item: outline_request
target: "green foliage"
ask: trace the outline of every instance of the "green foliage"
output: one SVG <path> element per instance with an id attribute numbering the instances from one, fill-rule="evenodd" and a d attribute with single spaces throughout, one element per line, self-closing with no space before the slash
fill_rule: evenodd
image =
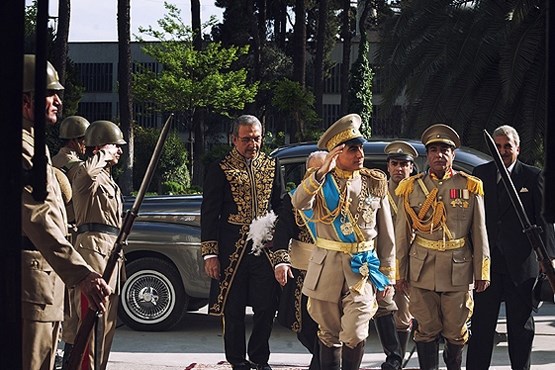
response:
<path id="1" fill-rule="evenodd" d="M 380 62 L 385 68 L 386 83 L 383 95 L 384 108 L 391 108 L 401 93 L 407 98 L 407 122 L 403 130 L 405 135 L 416 136 L 433 122 L 446 122 L 458 131 L 464 144 L 487 152 L 483 136 L 483 129 L 491 132 L 499 125 L 508 124 L 518 129 L 521 139 L 521 159 L 532 164 L 543 161 L 543 142 L 546 125 L 545 116 L 546 103 L 545 88 L 546 59 L 545 39 L 546 1 L 529 1 L 514 0 L 504 1 L 481 0 L 470 2 L 449 2 L 433 0 L 419 0 L 404 3 L 399 14 L 388 23 L 382 32 L 380 52 Z"/>
<path id="2" fill-rule="evenodd" d="M 162 111 L 184 112 L 190 115 L 198 108 L 205 108 L 225 116 L 230 116 L 230 111 L 244 109 L 246 103 L 254 101 L 259 84 L 247 84 L 247 71 L 243 69 L 233 69 L 233 64 L 240 57 L 248 53 L 248 47 L 232 47 L 224 48 L 220 43 L 212 42 L 207 44 L 203 50 L 198 51 L 193 48 L 191 28 L 183 24 L 179 8 L 165 2 L 165 7 L 168 12 L 158 23 L 162 31 L 156 30 L 151 27 L 138 29 L 143 34 L 156 38 L 160 43 L 145 44 L 142 51 L 163 65 L 163 70 L 158 72 L 140 68 L 133 75 L 133 94 L 138 100 L 153 103 Z"/>
<path id="3" fill-rule="evenodd" d="M 311 91 L 304 89 L 302 85 L 297 82 L 287 79 L 283 79 L 274 83 L 274 95 L 272 99 L 273 106 L 281 112 L 287 115 L 290 120 L 296 124 L 296 140 L 303 141 L 307 139 L 307 135 L 310 130 L 314 129 L 315 125 L 318 121 L 318 116 L 314 109 L 314 96 Z"/>
<path id="4" fill-rule="evenodd" d="M 188 158 L 185 145 L 175 133 L 170 132 L 163 148 L 161 157 L 148 191 L 157 192 L 162 194 L 170 192 L 174 194 L 183 194 L 190 185 L 190 176 L 187 168 Z M 135 148 L 140 148 L 140 150 L 135 150 L 133 183 L 135 190 L 139 188 L 157 141 L 160 134 L 160 130 L 151 128 L 146 128 L 139 126 L 134 126 L 134 132 Z"/>
<path id="5" fill-rule="evenodd" d="M 365 137 L 371 137 L 372 132 L 370 124 L 372 115 L 372 92 L 373 72 L 368 59 L 369 45 L 366 35 L 361 35 L 361 39 L 359 45 L 358 56 L 351 68 L 351 73 L 349 81 L 349 112 L 360 114 L 362 120 L 361 131 Z"/>
<path id="6" fill-rule="evenodd" d="M 211 150 L 206 152 L 202 157 L 202 161 L 205 166 L 207 166 L 213 162 L 214 162 L 218 161 L 224 158 L 225 156 L 232 148 L 230 145 L 224 144 L 217 144 L 213 146 Z"/>

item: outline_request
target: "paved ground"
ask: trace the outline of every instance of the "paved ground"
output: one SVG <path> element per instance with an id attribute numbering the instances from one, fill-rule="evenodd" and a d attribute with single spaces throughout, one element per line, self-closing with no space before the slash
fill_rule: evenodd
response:
<path id="1" fill-rule="evenodd" d="M 198 363 L 212 365 L 216 368 L 216 364 L 225 361 L 219 319 L 206 315 L 206 307 L 197 312 L 189 314 L 183 323 L 177 328 L 169 332 L 135 332 L 124 326 L 118 327 L 107 370 L 183 370 L 192 368 L 191 364 Z M 555 304 L 544 304 L 536 316 L 536 331 L 532 359 L 532 369 L 541 370 L 555 369 Z M 270 365 L 281 368 L 286 365 L 306 368 L 310 358 L 293 333 L 276 323 L 271 340 L 271 350 Z M 362 366 L 366 368 L 378 368 L 384 357 L 374 328 L 372 328 L 367 344 Z M 507 370 L 511 368 L 507 352 L 507 341 L 502 341 L 496 347 L 491 370 Z M 504 312 L 501 312 L 497 331 L 503 335 L 506 331 Z M 411 369 L 418 367 L 415 353 L 408 365 Z"/>

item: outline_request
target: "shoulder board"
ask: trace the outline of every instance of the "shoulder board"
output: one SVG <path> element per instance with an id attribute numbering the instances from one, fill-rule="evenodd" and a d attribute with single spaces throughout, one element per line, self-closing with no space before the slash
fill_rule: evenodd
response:
<path id="1" fill-rule="evenodd" d="M 471 192 L 476 194 L 482 196 L 484 195 L 483 186 L 482 180 L 477 177 L 468 174 L 462 171 L 457 172 L 462 176 L 466 178 L 467 178 L 467 189 Z"/>
<path id="2" fill-rule="evenodd" d="M 387 176 L 382 170 L 376 169 L 370 169 L 364 168 L 360 170 L 361 175 L 369 178 L 369 184 L 370 192 L 375 195 L 382 198 L 386 196 L 387 192 Z"/>
<path id="3" fill-rule="evenodd" d="M 394 193 L 398 196 L 405 196 L 413 192 L 414 186 L 414 182 L 419 179 L 423 177 L 424 173 L 420 173 L 415 175 L 414 175 L 402 180 L 398 185 Z"/>

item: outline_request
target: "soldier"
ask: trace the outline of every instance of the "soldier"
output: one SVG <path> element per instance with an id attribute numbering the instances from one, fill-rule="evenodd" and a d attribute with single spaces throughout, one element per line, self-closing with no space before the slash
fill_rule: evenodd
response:
<path id="1" fill-rule="evenodd" d="M 319 370 L 319 347 L 317 335 L 318 325 L 310 316 L 307 310 L 307 303 L 308 297 L 301 292 L 310 256 L 315 248 L 315 241 L 314 228 L 305 224 L 305 217 L 303 213 L 292 208 L 290 195 L 288 194 L 284 197 L 282 209 L 277 220 L 272 241 L 272 247 L 274 259 L 274 270 L 276 279 L 284 288 L 280 302 L 280 309 L 278 315 L 278 321 L 295 332 L 299 341 L 305 346 L 312 355 L 309 370 Z M 307 175 L 309 175 L 323 164 L 327 151 L 315 151 L 308 156 L 306 161 Z"/>
<path id="2" fill-rule="evenodd" d="M 264 248 L 260 256 L 252 253 L 252 243 L 247 241 L 249 226 L 253 219 L 264 216 L 271 210 L 278 213 L 281 206 L 283 183 L 279 164 L 260 151 L 262 140 L 262 125 L 256 117 L 249 115 L 242 115 L 236 120 L 233 130 L 233 149 L 220 162 L 215 162 L 209 167 L 205 178 L 203 200 L 201 208 L 201 229 L 202 253 L 205 259 L 205 271 L 212 280 L 209 314 L 223 316 L 224 344 L 227 361 L 232 365 L 233 369 L 248 370 L 251 365 L 246 358 L 245 333 L 245 311 L 247 304 L 252 306 L 254 314 L 252 331 L 248 344 L 248 356 L 258 370 L 272 370 L 268 363 L 270 353 L 269 340 L 276 311 L 279 287 L 275 280 L 268 249 Z"/>
<path id="3" fill-rule="evenodd" d="M 123 207 L 122 195 L 119 187 L 112 177 L 113 167 L 118 164 L 120 157 L 123 152 L 121 146 L 126 144 L 121 131 L 118 126 L 111 122 L 102 120 L 93 122 L 85 131 L 86 159 L 77 169 L 72 183 L 74 206 L 77 228 L 75 247 L 89 264 L 99 273 L 103 273 L 122 225 Z M 89 343 L 89 354 L 84 356 L 83 363 L 88 365 L 90 369 L 106 369 L 110 350 L 115 332 L 117 320 L 117 313 L 120 289 L 124 279 L 124 267 L 123 258 L 120 258 L 111 278 L 108 282 L 114 291 L 109 297 L 106 313 L 99 318 L 93 338 Z M 81 320 L 86 313 L 86 308 L 82 301 Z"/>
<path id="4" fill-rule="evenodd" d="M 55 177 L 53 167 L 47 163 L 46 189 L 47 193 L 45 201 L 37 201 L 33 198 L 31 185 L 26 184 L 22 192 L 22 244 L 22 272 L 22 369 L 39 370 L 50 370 L 54 367 L 55 354 L 61 321 L 63 320 L 64 296 L 64 283 L 71 288 L 77 286 L 88 299 L 94 309 L 105 310 L 105 298 L 110 292 L 110 288 L 102 279 L 83 259 L 66 238 L 68 233 L 66 214 L 59 185 Z M 47 61 L 46 94 L 46 102 L 34 102 L 35 55 L 25 55 L 22 104 L 22 147 L 23 173 L 28 175 L 33 165 L 32 159 L 34 155 L 34 104 L 44 105 L 47 124 L 55 125 L 57 119 L 57 115 L 62 103 L 57 93 L 64 89 L 59 81 L 57 73 L 53 66 Z"/>
<path id="5" fill-rule="evenodd" d="M 302 292 L 308 296 L 308 312 L 319 325 L 320 369 L 339 369 L 341 364 L 343 370 L 358 369 L 362 360 L 370 320 L 378 309 L 377 297 L 383 298 L 390 293 L 395 276 L 395 252 L 393 227 L 389 204 L 386 198 L 387 188 L 386 175 L 382 171 L 363 168 L 364 154 L 362 145 L 365 140 L 359 130 L 361 119 L 356 113 L 341 118 L 328 128 L 318 142 L 318 147 L 329 151 L 323 165 L 303 181 L 292 197 L 293 207 L 304 211 L 313 210 L 310 222 L 314 222 L 316 230 L 316 249 L 311 255 Z"/>
<path id="6" fill-rule="evenodd" d="M 418 323 L 415 333 L 420 368 L 426 370 L 438 368 L 439 339 L 442 335 L 446 342 L 443 357 L 449 370 L 461 368 L 463 348 L 469 337 L 467 323 L 473 310 L 472 287 L 478 292 L 484 291 L 489 285 L 489 251 L 486 229 L 482 182 L 478 178 L 456 171 L 452 167 L 455 151 L 460 145 L 459 135 L 451 128 L 443 124 L 434 124 L 424 131 L 421 139 L 426 147 L 429 170 L 401 181 L 396 190 L 396 195 L 401 196 L 396 223 L 396 237 L 399 267 L 399 279 L 397 286 L 404 291 L 410 286 L 410 311 Z"/>
<path id="7" fill-rule="evenodd" d="M 59 137 L 62 141 L 62 146 L 56 155 L 52 157 L 52 162 L 53 166 L 59 169 L 65 174 L 69 181 L 69 186 L 71 191 L 71 182 L 78 166 L 82 161 L 82 157 L 85 152 L 84 136 L 86 128 L 90 125 L 89 121 L 82 117 L 78 116 L 69 116 L 60 123 L 59 132 Z M 75 337 L 78 327 L 79 319 L 77 313 L 79 298 L 75 291 L 70 288 L 66 288 L 67 300 L 64 315 L 64 321 L 62 327 L 62 340 L 64 343 L 64 358 L 63 363 L 66 362 L 73 346 Z M 73 241 L 75 240 L 75 215 L 73 209 L 73 203 L 70 198 L 66 203 L 66 211 L 68 219 L 68 223 Z"/>
<path id="8" fill-rule="evenodd" d="M 386 361 L 380 367 L 385 370 L 396 370 L 401 369 L 412 326 L 412 317 L 409 312 L 409 296 L 407 292 L 396 290 L 383 299 L 378 301 L 379 307 L 374 319 L 375 325 L 386 356 Z M 416 149 L 408 143 L 403 141 L 393 141 L 383 149 L 387 155 L 387 170 L 390 176 L 388 183 L 388 191 L 387 195 L 391 210 L 394 225 L 398 211 L 398 198 L 395 194 L 395 190 L 400 181 L 410 176 L 414 169 L 414 160 L 418 155 Z"/>

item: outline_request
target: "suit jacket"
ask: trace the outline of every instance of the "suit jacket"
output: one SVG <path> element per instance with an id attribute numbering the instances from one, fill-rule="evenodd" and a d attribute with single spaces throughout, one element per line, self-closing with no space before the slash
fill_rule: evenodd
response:
<path id="1" fill-rule="evenodd" d="M 474 174 L 483 180 L 484 186 L 486 217 L 489 241 L 492 251 L 492 271 L 505 273 L 509 274 L 526 302 L 531 304 L 533 284 L 539 272 L 539 267 L 534 250 L 523 231 L 517 215 L 502 184 L 499 195 L 498 193 L 497 178 L 497 169 L 494 162 L 490 162 L 475 168 Z M 550 256 L 555 256 L 555 235 L 552 224 L 547 224 L 541 215 L 543 190 L 544 188 L 543 177 L 539 168 L 525 164 L 517 160 L 511 174 L 512 180 L 531 223 L 542 227 L 544 242 Z M 502 198 L 498 203 L 498 195 Z"/>

